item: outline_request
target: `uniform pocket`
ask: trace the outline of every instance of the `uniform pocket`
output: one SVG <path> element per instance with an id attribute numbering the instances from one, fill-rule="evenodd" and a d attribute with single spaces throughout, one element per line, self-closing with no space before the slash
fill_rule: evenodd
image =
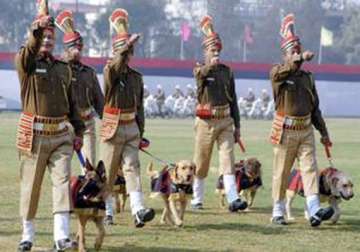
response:
<path id="1" fill-rule="evenodd" d="M 50 88 L 49 87 L 49 79 L 47 75 L 45 74 L 36 74 L 34 78 L 35 78 L 35 82 L 36 88 L 38 92 L 45 93 L 49 92 Z"/>

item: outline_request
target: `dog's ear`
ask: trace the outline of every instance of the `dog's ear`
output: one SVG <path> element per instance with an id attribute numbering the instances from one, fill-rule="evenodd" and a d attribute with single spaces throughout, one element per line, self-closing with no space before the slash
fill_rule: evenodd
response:
<path id="1" fill-rule="evenodd" d="M 98 163 L 96 170 L 99 175 L 100 177 L 101 175 L 101 178 L 105 179 L 106 177 L 106 172 L 104 163 L 101 159 Z"/>
<path id="2" fill-rule="evenodd" d="M 331 179 L 331 183 L 334 185 L 338 185 L 337 184 L 339 180 L 339 178 L 338 177 L 334 177 Z"/>
<path id="3" fill-rule="evenodd" d="M 86 158 L 85 167 L 86 170 L 89 171 L 93 171 L 94 169 L 92 165 L 88 159 L 89 158 Z"/>
<path id="4" fill-rule="evenodd" d="M 179 167 L 178 163 L 176 163 L 175 168 L 175 177 L 177 181 L 178 179 L 178 171 Z"/>
<path id="5" fill-rule="evenodd" d="M 193 173 L 196 174 L 196 172 L 197 168 L 195 163 L 193 161 L 191 165 L 191 166 L 193 170 Z"/>

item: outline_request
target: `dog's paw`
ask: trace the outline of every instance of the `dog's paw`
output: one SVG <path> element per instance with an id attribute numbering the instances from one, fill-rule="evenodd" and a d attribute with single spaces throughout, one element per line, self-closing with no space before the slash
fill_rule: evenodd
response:
<path id="1" fill-rule="evenodd" d="M 177 221 L 176 223 L 175 221 L 175 226 L 179 228 L 182 227 L 183 227 L 183 221 Z"/>
<path id="2" fill-rule="evenodd" d="M 334 215 L 330 220 L 331 224 L 336 224 L 338 221 L 340 217 L 340 215 L 335 215 L 334 213 Z"/>
<path id="3" fill-rule="evenodd" d="M 101 243 L 95 243 L 94 246 L 95 250 L 98 251 L 101 249 L 102 245 Z"/>

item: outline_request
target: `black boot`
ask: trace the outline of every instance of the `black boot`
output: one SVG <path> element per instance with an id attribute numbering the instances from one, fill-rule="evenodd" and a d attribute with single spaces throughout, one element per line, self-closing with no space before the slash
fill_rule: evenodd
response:
<path id="1" fill-rule="evenodd" d="M 322 221 L 324 221 L 328 220 L 332 217 L 334 213 L 334 209 L 332 207 L 329 207 L 325 208 L 321 208 L 317 211 L 315 215 L 310 217 L 310 223 L 312 227 L 316 227 L 320 225 Z"/>
<path id="2" fill-rule="evenodd" d="M 114 225 L 113 216 L 109 215 L 107 215 L 104 219 L 104 225 L 109 226 L 110 225 Z"/>
<path id="3" fill-rule="evenodd" d="M 288 225 L 288 224 L 283 216 L 276 216 L 272 218 L 272 223 L 276 225 Z"/>
<path id="4" fill-rule="evenodd" d="M 64 239 L 63 239 L 56 241 L 54 247 L 55 251 L 59 252 L 70 251 L 77 249 L 77 243 L 73 241 L 68 238 Z"/>
<path id="5" fill-rule="evenodd" d="M 244 210 L 246 209 L 248 205 L 247 202 L 243 201 L 239 198 L 238 199 L 234 201 L 229 204 L 229 211 L 232 212 L 236 212 L 240 210 Z"/>
<path id="6" fill-rule="evenodd" d="M 28 241 L 24 241 L 20 242 L 18 246 L 18 250 L 16 251 L 20 252 L 31 251 L 32 246 L 32 242 Z"/>
<path id="7" fill-rule="evenodd" d="M 195 204 L 191 204 L 192 209 L 197 210 L 203 210 L 204 208 L 203 209 L 203 204 L 201 203 L 197 203 Z"/>
<path id="8" fill-rule="evenodd" d="M 154 209 L 150 208 L 146 208 L 138 211 L 135 215 L 135 227 L 140 228 L 144 226 L 145 224 L 145 222 L 149 222 L 150 221 L 155 217 L 155 213 Z"/>

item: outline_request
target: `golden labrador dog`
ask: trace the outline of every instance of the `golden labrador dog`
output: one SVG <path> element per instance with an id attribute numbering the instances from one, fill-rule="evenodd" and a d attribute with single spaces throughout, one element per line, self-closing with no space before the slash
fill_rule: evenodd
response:
<path id="1" fill-rule="evenodd" d="M 342 199 L 347 201 L 351 199 L 354 195 L 353 188 L 353 184 L 350 178 L 343 172 L 337 169 L 329 167 L 321 170 L 319 177 L 319 186 L 320 202 L 327 202 L 334 210 L 334 214 L 330 220 L 334 225 L 339 220 L 341 213 L 339 206 Z M 291 173 L 288 188 L 286 192 L 286 206 L 287 218 L 290 222 L 294 220 L 291 209 L 292 203 L 295 198 L 297 194 L 303 196 L 304 196 L 303 186 L 301 176 L 300 170 L 294 169 Z M 308 213 L 305 206 L 305 218 L 309 219 Z"/>
<path id="2" fill-rule="evenodd" d="M 164 201 L 164 207 L 160 222 L 163 224 L 171 224 L 179 227 L 183 226 L 185 210 L 187 206 L 188 198 L 192 196 L 192 187 L 196 166 L 192 161 L 183 160 L 176 163 L 175 167 L 170 169 L 166 166 L 160 171 L 153 170 L 153 165 L 151 162 L 147 168 L 147 173 L 151 180 L 151 186 L 152 196 L 161 195 Z"/>
<path id="3" fill-rule="evenodd" d="M 246 210 L 250 209 L 254 202 L 257 190 L 262 186 L 261 169 L 261 164 L 258 159 L 254 158 L 251 158 L 235 163 L 235 176 L 236 180 L 237 190 L 240 196 L 244 198 L 244 200 L 248 203 L 248 207 Z M 216 191 L 220 196 L 219 201 L 221 209 L 225 207 L 225 193 L 223 181 L 223 175 L 220 175 L 217 182 Z"/>
<path id="4" fill-rule="evenodd" d="M 85 230 L 88 220 L 93 220 L 98 230 L 94 247 L 97 251 L 101 248 L 105 234 L 105 228 L 104 230 L 103 220 L 105 213 L 105 204 L 104 200 L 107 197 L 108 193 L 106 189 L 106 183 L 105 168 L 103 162 L 100 161 L 95 170 L 87 159 L 85 167 L 85 175 L 83 176 L 73 177 L 71 181 L 71 191 L 74 208 L 74 212 L 78 218 L 78 230 L 77 235 L 78 247 L 78 251 L 82 252 L 86 252 L 85 241 Z"/>

